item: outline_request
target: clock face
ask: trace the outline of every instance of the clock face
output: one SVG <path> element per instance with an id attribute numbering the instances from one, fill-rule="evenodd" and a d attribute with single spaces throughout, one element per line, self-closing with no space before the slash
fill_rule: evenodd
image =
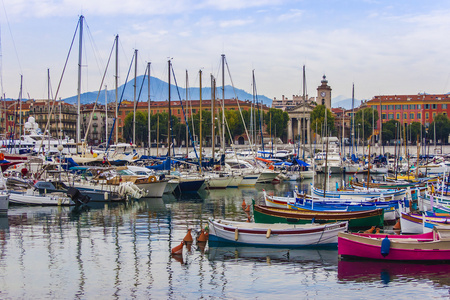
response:
<path id="1" fill-rule="evenodd" d="M 325 97 L 326 93 L 325 92 L 321 92 L 321 96 L 324 97 Z"/>

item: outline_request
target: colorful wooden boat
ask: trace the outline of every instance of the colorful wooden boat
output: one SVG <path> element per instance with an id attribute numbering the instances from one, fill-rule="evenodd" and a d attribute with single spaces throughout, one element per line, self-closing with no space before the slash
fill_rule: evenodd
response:
<path id="1" fill-rule="evenodd" d="M 450 227 L 446 227 L 437 226 L 432 232 L 416 235 L 394 235 L 376 234 L 338 233 L 338 253 L 341 258 L 360 258 L 384 260 L 395 261 L 446 261 L 450 260 Z"/>
<path id="2" fill-rule="evenodd" d="M 401 212 L 400 221 L 401 229 L 402 233 L 425 233 L 433 231 L 433 228 L 438 225 L 450 225 L 450 216 L 447 214 L 417 214 Z"/>
<path id="3" fill-rule="evenodd" d="M 321 197 L 332 198 L 340 198 L 353 199 L 368 198 L 379 197 L 383 198 L 387 200 L 402 200 L 406 195 L 406 189 L 396 190 L 398 189 L 377 189 L 373 188 L 367 189 L 352 189 L 333 191 L 325 191 L 325 194 L 322 189 L 318 189 L 312 186 L 311 187 L 312 193 L 316 195 Z"/>
<path id="4" fill-rule="evenodd" d="M 281 223 L 296 224 L 319 223 L 330 223 L 342 221 L 348 221 L 351 228 L 358 228 L 376 226 L 384 226 L 384 209 L 378 209 L 366 211 L 348 212 L 330 212 L 308 211 L 302 211 L 283 208 L 276 208 L 263 205 L 257 205 L 253 203 L 253 215 L 255 223 Z"/>
<path id="5" fill-rule="evenodd" d="M 337 244 L 337 233 L 347 231 L 347 222 L 341 222 L 322 225 L 318 224 L 291 225 L 289 224 L 268 224 L 217 220 L 209 219 L 209 244 L 220 243 L 255 246 L 276 247 L 290 247 L 288 248 L 319 246 L 332 246 Z"/>

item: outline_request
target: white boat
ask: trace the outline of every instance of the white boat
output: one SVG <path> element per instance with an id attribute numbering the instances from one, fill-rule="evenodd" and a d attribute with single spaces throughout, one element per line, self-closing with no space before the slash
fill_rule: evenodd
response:
<path id="1" fill-rule="evenodd" d="M 241 182 L 243 178 L 243 175 L 235 174 L 232 173 L 230 176 L 231 178 L 230 183 L 229 181 L 228 187 L 233 188 L 237 188 Z"/>
<path id="2" fill-rule="evenodd" d="M 24 191 L 10 191 L 9 200 L 10 204 L 33 205 L 44 205 L 67 206 L 72 206 L 76 203 L 69 197 L 63 193 L 51 193 L 43 195 L 39 194 L 39 192 L 32 189 L 28 189 Z"/>
<path id="3" fill-rule="evenodd" d="M 319 224 L 291 225 L 292 224 L 268 224 L 258 223 L 240 222 L 209 219 L 209 243 L 229 243 L 241 245 L 252 245 L 274 247 L 298 247 L 334 245 L 337 243 L 337 233 L 346 231 L 348 223 L 344 222 L 335 223 L 323 225 Z"/>
<path id="4" fill-rule="evenodd" d="M 300 171 L 301 178 L 304 179 L 312 179 L 316 173 L 314 170 L 307 170 L 305 171 Z"/>
<path id="5" fill-rule="evenodd" d="M 231 176 L 228 176 L 211 173 L 206 173 L 208 174 L 204 174 L 205 179 L 207 183 L 207 188 L 210 189 L 223 189 L 227 188 L 232 178 Z"/>
<path id="6" fill-rule="evenodd" d="M 7 214 L 8 210 L 9 202 L 9 193 L 7 193 L 4 191 L 2 191 L 0 195 L 0 215 L 5 214 Z"/>

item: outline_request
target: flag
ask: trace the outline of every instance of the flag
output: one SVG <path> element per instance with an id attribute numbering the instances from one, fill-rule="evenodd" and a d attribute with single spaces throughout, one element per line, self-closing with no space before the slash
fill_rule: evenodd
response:
<path id="1" fill-rule="evenodd" d="M 93 151 L 92 145 L 90 150 L 91 154 L 95 153 Z"/>

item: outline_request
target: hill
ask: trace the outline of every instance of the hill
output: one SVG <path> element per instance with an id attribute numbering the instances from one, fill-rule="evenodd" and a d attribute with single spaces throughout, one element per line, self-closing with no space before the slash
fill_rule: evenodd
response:
<path id="1" fill-rule="evenodd" d="M 168 83 L 154 77 L 151 77 L 150 82 L 150 93 L 152 101 L 164 101 L 168 99 Z M 252 100 L 254 96 L 241 89 L 234 88 L 228 84 L 225 87 L 225 99 L 236 98 L 240 100 Z M 147 102 L 148 96 L 147 78 L 145 78 L 145 82 L 143 83 L 144 76 L 142 75 L 136 78 L 137 85 L 136 89 L 137 93 L 137 98 L 142 102 Z M 119 102 L 123 92 L 123 100 L 133 100 L 134 96 L 134 78 L 126 84 L 122 85 L 118 88 Z M 177 87 L 171 83 L 171 99 L 173 100 L 186 99 L 186 89 L 181 87 Z M 92 103 L 95 102 L 98 92 L 86 92 L 79 97 L 82 104 Z M 198 100 L 200 96 L 199 89 L 198 87 L 192 87 L 188 89 L 188 99 Z M 204 87 L 202 90 L 202 99 L 206 100 L 211 99 L 211 87 Z M 263 95 L 258 95 L 257 98 L 265 104 L 271 106 L 273 100 Z M 108 90 L 107 95 L 109 103 L 115 100 L 115 90 Z M 77 96 L 73 96 L 62 100 L 68 103 L 76 104 L 77 100 Z M 105 103 L 105 93 L 104 90 L 99 95 L 98 103 Z M 217 88 L 216 97 L 221 99 L 222 95 L 221 87 Z"/>
<path id="2" fill-rule="evenodd" d="M 331 107 L 341 107 L 347 109 L 351 109 L 352 107 L 352 100 L 351 98 L 347 98 L 344 96 L 339 96 L 332 99 Z M 355 99 L 354 102 L 354 106 L 355 108 L 361 105 L 362 101 L 363 100 L 359 100 Z"/>

